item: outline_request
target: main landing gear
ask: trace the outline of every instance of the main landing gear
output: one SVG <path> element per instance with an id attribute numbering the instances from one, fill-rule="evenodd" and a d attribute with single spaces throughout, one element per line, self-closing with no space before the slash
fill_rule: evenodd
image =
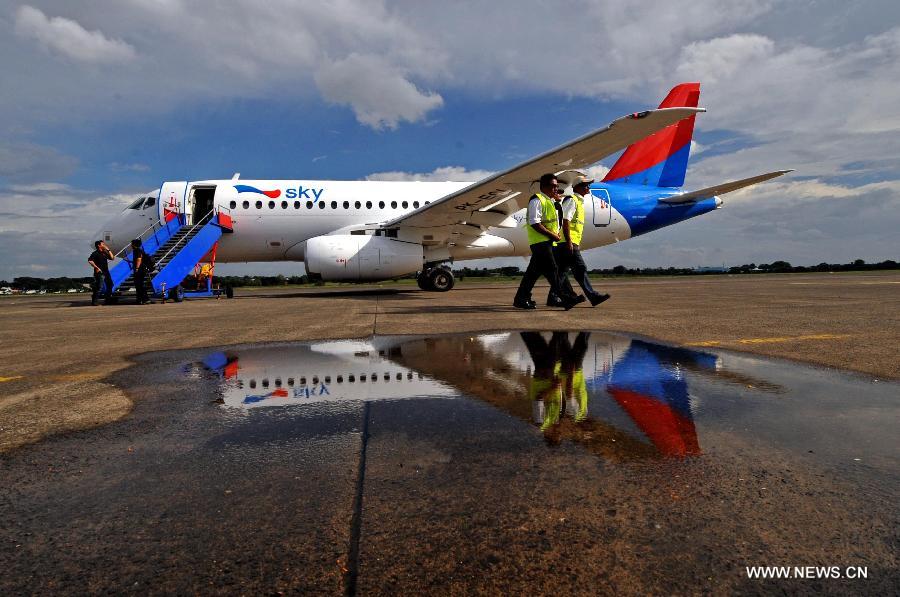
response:
<path id="1" fill-rule="evenodd" d="M 428 267 L 417 275 L 417 283 L 420 288 L 427 291 L 445 292 L 451 290 L 454 286 L 455 280 L 451 270 L 447 266 L 441 265 L 440 266 Z"/>

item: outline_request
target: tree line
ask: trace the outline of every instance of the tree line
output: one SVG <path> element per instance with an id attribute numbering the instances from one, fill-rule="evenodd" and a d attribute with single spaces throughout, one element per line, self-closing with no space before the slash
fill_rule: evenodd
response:
<path id="1" fill-rule="evenodd" d="M 589 271 L 590 275 L 611 277 L 622 276 L 650 276 L 713 275 L 734 274 L 749 275 L 771 273 L 836 272 L 892 270 L 900 269 L 900 264 L 893 260 L 887 260 L 875 263 L 867 263 L 860 258 L 844 264 L 822 263 L 810 266 L 794 266 L 785 260 L 759 264 L 752 263 L 726 268 L 630 268 L 620 265 L 610 268 L 596 268 Z M 64 277 L 42 278 L 21 276 L 10 281 L 0 280 L 0 288 L 10 288 L 22 291 L 34 290 L 52 292 L 66 292 L 71 289 L 84 290 L 90 287 L 93 277 Z M 306 275 L 294 276 L 256 276 L 247 275 L 243 276 L 215 276 L 216 283 L 222 287 L 269 287 L 291 285 L 322 285 L 320 281 L 311 282 Z M 469 278 L 513 278 L 522 275 L 523 270 L 515 265 L 493 268 L 475 268 L 465 267 L 452 269 L 458 280 Z M 400 279 L 413 279 L 415 275 L 411 274 Z"/>

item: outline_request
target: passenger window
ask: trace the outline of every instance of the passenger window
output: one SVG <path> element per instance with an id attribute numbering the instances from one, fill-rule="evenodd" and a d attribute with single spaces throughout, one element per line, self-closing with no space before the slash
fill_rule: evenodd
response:
<path id="1" fill-rule="evenodd" d="M 430 204 L 430 201 L 425 201 L 424 204 L 426 205 Z"/>
<path id="2" fill-rule="evenodd" d="M 397 207 L 397 203 L 396 201 L 392 201 L 391 204 L 390 203 L 392 209 L 396 209 Z"/>
<path id="3" fill-rule="evenodd" d="M 371 201 L 367 201 L 366 204 L 365 203 L 367 209 L 371 209 L 372 207 L 372 203 Z"/>
<path id="4" fill-rule="evenodd" d="M 344 201 L 343 204 L 343 208 L 345 209 L 349 209 L 349 205 L 350 205 L 348 201 Z"/>
<path id="5" fill-rule="evenodd" d="M 261 209 L 262 207 L 262 201 L 257 201 L 255 205 L 255 206 L 257 209 Z"/>
<path id="6" fill-rule="evenodd" d="M 281 205 L 282 209 L 287 209 L 288 207 L 288 202 L 286 201 L 282 201 Z"/>
<path id="7" fill-rule="evenodd" d="M 237 205 L 236 201 L 230 201 L 229 205 L 230 207 L 230 209 L 235 209 Z"/>
<path id="8" fill-rule="evenodd" d="M 312 201 L 308 201 L 306 204 L 306 208 L 308 209 L 312 209 L 313 207 L 313 203 Z"/>
<path id="9" fill-rule="evenodd" d="M 355 209 L 360 209 L 361 207 L 361 203 L 360 201 L 356 201 L 354 204 Z"/>
<path id="10" fill-rule="evenodd" d="M 407 201 L 403 201 L 402 204 L 401 203 L 403 209 L 407 209 L 408 207 L 408 203 Z"/>
<path id="11" fill-rule="evenodd" d="M 249 201 L 243 201 L 242 206 L 243 209 L 249 209 L 250 205 Z"/>
<path id="12" fill-rule="evenodd" d="M 379 203 L 379 207 L 380 209 L 384 209 L 385 205 L 385 202 L 381 201 Z"/>
<path id="13" fill-rule="evenodd" d="M 319 208 L 321 209 L 325 209 L 326 205 L 325 206 L 325 202 L 321 202 L 323 203 L 319 203 Z"/>
<path id="14" fill-rule="evenodd" d="M 301 206 L 301 202 L 299 201 L 295 201 L 294 204 L 294 209 L 299 209 Z"/>
<path id="15" fill-rule="evenodd" d="M 269 209 L 274 209 L 275 205 L 275 202 L 273 201 L 269 201 L 268 204 Z"/>
<path id="16" fill-rule="evenodd" d="M 337 203 L 336 201 L 332 201 L 331 204 L 331 208 L 333 209 L 337 209 Z"/>
<path id="17" fill-rule="evenodd" d="M 413 203 L 413 207 L 416 209 L 418 209 L 420 205 L 418 201 L 414 201 Z"/>

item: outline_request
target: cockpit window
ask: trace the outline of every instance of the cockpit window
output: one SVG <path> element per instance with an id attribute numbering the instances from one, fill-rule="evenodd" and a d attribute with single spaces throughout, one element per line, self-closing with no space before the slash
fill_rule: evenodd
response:
<path id="1" fill-rule="evenodd" d="M 142 208 L 142 209 L 146 209 L 155 205 L 156 201 L 156 197 L 148 197 Z"/>
<path id="2" fill-rule="evenodd" d="M 144 197 L 139 197 L 136 201 L 129 205 L 126 209 L 133 209 L 135 210 L 140 209 L 141 204 L 143 203 L 145 199 Z"/>

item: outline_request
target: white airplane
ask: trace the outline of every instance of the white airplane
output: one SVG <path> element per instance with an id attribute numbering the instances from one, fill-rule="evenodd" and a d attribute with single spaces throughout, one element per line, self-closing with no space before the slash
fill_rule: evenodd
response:
<path id="1" fill-rule="evenodd" d="M 722 205 L 719 195 L 783 175 L 791 170 L 781 170 L 690 192 L 682 192 L 696 113 L 706 111 L 698 107 L 699 83 L 685 83 L 674 87 L 656 110 L 630 114 L 584 136 L 475 183 L 290 180 L 242 180 L 237 173 L 232 179 L 163 183 L 158 192 L 139 198 L 104 226 L 97 238 L 103 238 L 116 253 L 123 250 L 131 239 L 176 216 L 181 225 L 195 227 L 216 219 L 226 222 L 229 233 L 216 239 L 215 260 L 221 262 L 303 261 L 310 277 L 330 281 L 378 281 L 416 273 L 421 289 L 446 292 L 454 286 L 453 275 L 445 263 L 460 260 L 530 255 L 524 223 L 524 210 L 540 176 L 553 171 L 565 183 L 579 170 L 626 149 L 602 182 L 592 184 L 581 250 L 605 246 L 714 210 Z"/>

